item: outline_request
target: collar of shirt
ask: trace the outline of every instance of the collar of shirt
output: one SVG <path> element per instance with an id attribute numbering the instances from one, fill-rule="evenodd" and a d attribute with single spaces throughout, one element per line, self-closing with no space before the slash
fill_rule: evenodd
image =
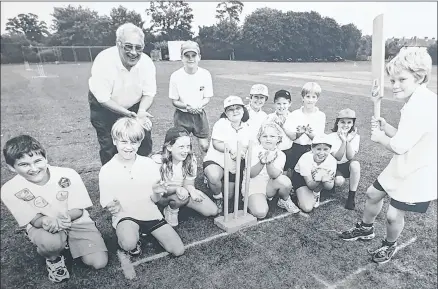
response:
<path id="1" fill-rule="evenodd" d="M 237 132 L 244 128 L 244 127 L 246 124 L 245 122 L 241 121 L 240 125 L 237 129 L 232 125 L 231 120 L 230 122 L 227 118 L 227 120 L 231 128 L 235 130 Z"/>
<path id="2" fill-rule="evenodd" d="M 400 111 L 402 112 L 403 111 L 407 108 L 411 107 L 411 106 L 415 107 L 417 104 L 419 100 L 419 98 L 424 97 L 425 94 L 429 94 L 430 92 L 431 91 L 427 88 L 426 84 L 421 84 L 413 93 L 410 98 L 403 106 Z"/>
<path id="3" fill-rule="evenodd" d="M 315 113 L 319 111 L 319 108 L 315 106 L 314 109 L 313 113 Z M 304 114 L 304 106 L 301 106 L 300 109 L 303 114 Z"/>

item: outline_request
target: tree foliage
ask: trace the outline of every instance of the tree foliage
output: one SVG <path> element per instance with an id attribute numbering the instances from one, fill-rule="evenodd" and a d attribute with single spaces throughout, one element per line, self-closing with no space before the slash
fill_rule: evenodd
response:
<path id="1" fill-rule="evenodd" d="M 41 41 L 42 39 L 50 34 L 47 29 L 47 24 L 43 21 L 39 21 L 38 16 L 32 13 L 26 14 L 19 14 L 13 18 L 9 18 L 6 24 L 6 30 L 11 34 L 18 34 L 20 33 L 25 35 L 28 40 L 33 41 Z"/>
<path id="2" fill-rule="evenodd" d="M 218 21 L 219 22 L 226 21 L 239 23 L 240 19 L 240 16 L 243 10 L 244 4 L 240 1 L 224 1 L 219 3 L 216 7 L 216 16 L 215 16 Z"/>
<path id="3" fill-rule="evenodd" d="M 178 1 L 151 1 L 149 7 L 146 11 L 147 15 L 151 16 L 152 20 L 151 19 L 152 24 L 151 29 L 153 33 L 157 33 L 164 40 L 183 40 L 192 39 L 193 33 L 192 31 L 193 11 L 188 2 Z"/>

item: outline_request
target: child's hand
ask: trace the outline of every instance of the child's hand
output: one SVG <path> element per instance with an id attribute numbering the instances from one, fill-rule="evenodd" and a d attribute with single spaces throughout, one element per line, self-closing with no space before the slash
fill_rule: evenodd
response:
<path id="1" fill-rule="evenodd" d="M 357 128 L 355 127 L 351 133 L 348 133 L 347 138 L 347 142 L 351 142 L 357 134 Z"/>
<path id="2" fill-rule="evenodd" d="M 313 129 L 309 126 L 311 125 L 307 125 L 305 128 L 305 132 L 308 136 L 309 135 L 313 133 Z"/>
<path id="3" fill-rule="evenodd" d="M 313 168 L 311 171 L 311 175 L 313 180 L 317 182 L 320 182 L 322 179 L 320 171 L 318 168 Z"/>
<path id="4" fill-rule="evenodd" d="M 263 165 L 267 163 L 267 155 L 268 151 L 264 150 L 264 151 L 259 152 L 258 158 L 259 158 L 261 164 L 263 164 Z"/>
<path id="5" fill-rule="evenodd" d="M 266 159 L 266 163 L 270 164 L 271 163 L 277 158 L 278 154 L 279 153 L 275 150 L 273 151 L 267 151 Z"/>
<path id="6" fill-rule="evenodd" d="M 188 190 L 183 187 L 177 187 L 176 189 L 176 193 L 177 197 L 181 200 L 185 200 L 190 196 Z"/>
<path id="7" fill-rule="evenodd" d="M 387 123 L 385 119 L 381 117 L 380 117 L 376 119 L 373 115 L 372 118 L 371 123 L 371 127 L 372 129 L 376 128 L 380 128 L 380 130 L 385 131 L 385 130 Z"/>
<path id="8" fill-rule="evenodd" d="M 322 182 L 329 182 L 333 181 L 335 177 L 335 173 L 329 170 L 325 170 L 326 173 L 322 176 L 321 181 Z"/>
<path id="9" fill-rule="evenodd" d="M 196 190 L 194 190 L 190 193 L 190 197 L 191 197 L 193 201 L 197 202 L 201 202 L 203 201 L 205 197 Z"/>
<path id="10" fill-rule="evenodd" d="M 371 92 L 371 98 L 374 103 L 381 100 L 384 97 L 380 95 L 380 87 L 376 78 L 373 82 L 373 86 Z"/>
<path id="11" fill-rule="evenodd" d="M 160 180 L 152 186 L 152 189 L 154 193 L 160 195 L 161 198 L 165 193 L 167 193 L 168 188 L 168 184 L 165 182 L 161 180 Z"/>
<path id="12" fill-rule="evenodd" d="M 71 225 L 72 223 L 70 215 L 67 213 L 63 214 L 60 214 L 57 219 L 58 225 L 59 230 L 65 230 L 71 228 Z"/>
<path id="13" fill-rule="evenodd" d="M 384 136 L 386 135 L 385 132 L 384 132 L 379 129 L 372 129 L 371 132 L 371 139 L 373 142 L 380 143 L 382 142 Z"/>
<path id="14" fill-rule="evenodd" d="M 121 211 L 121 205 L 119 200 L 115 199 L 114 200 L 110 202 L 107 206 L 108 209 L 111 214 L 114 215 Z"/>
<path id="15" fill-rule="evenodd" d="M 43 220 L 42 221 L 42 225 L 43 229 L 53 234 L 58 232 L 59 230 L 58 222 L 57 218 L 53 218 L 51 217 L 45 216 Z"/>
<path id="16" fill-rule="evenodd" d="M 283 115 L 277 115 L 275 119 L 274 120 L 275 123 L 281 127 L 282 127 L 286 120 L 286 117 Z"/>
<path id="17" fill-rule="evenodd" d="M 231 150 L 230 148 L 229 153 L 231 160 L 235 161 L 237 157 L 237 152 L 232 149 Z"/>
<path id="18" fill-rule="evenodd" d="M 338 128 L 337 134 L 338 136 L 341 140 L 341 141 L 346 142 L 347 140 L 347 133 L 342 130 L 341 128 Z"/>
<path id="19" fill-rule="evenodd" d="M 306 126 L 302 125 L 301 126 L 297 126 L 296 130 L 297 134 L 302 135 L 304 132 L 305 134 L 306 128 Z"/>

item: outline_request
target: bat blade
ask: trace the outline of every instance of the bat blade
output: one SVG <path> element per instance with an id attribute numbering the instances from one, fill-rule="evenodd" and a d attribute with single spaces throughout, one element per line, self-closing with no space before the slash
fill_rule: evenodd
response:
<path id="1" fill-rule="evenodd" d="M 377 84 L 380 88 L 378 97 L 383 97 L 384 93 L 384 76 L 385 54 L 385 43 L 383 25 L 383 14 L 379 14 L 373 21 L 372 49 L 372 81 L 373 85 Z M 380 117 L 380 101 L 376 101 L 374 105 L 374 117 Z"/>

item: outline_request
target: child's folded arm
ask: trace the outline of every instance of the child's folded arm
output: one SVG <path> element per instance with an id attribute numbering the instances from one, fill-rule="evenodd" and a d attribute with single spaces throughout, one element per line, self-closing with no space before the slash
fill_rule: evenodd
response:
<path id="1" fill-rule="evenodd" d="M 320 183 L 321 182 L 314 181 L 312 177 L 313 176 L 303 176 L 304 179 L 308 188 L 312 190 L 314 190 Z"/>
<path id="2" fill-rule="evenodd" d="M 70 209 L 68 212 L 68 214 L 70 217 L 71 221 L 73 221 L 80 218 L 83 214 L 83 209 L 75 208 L 74 209 Z"/>

